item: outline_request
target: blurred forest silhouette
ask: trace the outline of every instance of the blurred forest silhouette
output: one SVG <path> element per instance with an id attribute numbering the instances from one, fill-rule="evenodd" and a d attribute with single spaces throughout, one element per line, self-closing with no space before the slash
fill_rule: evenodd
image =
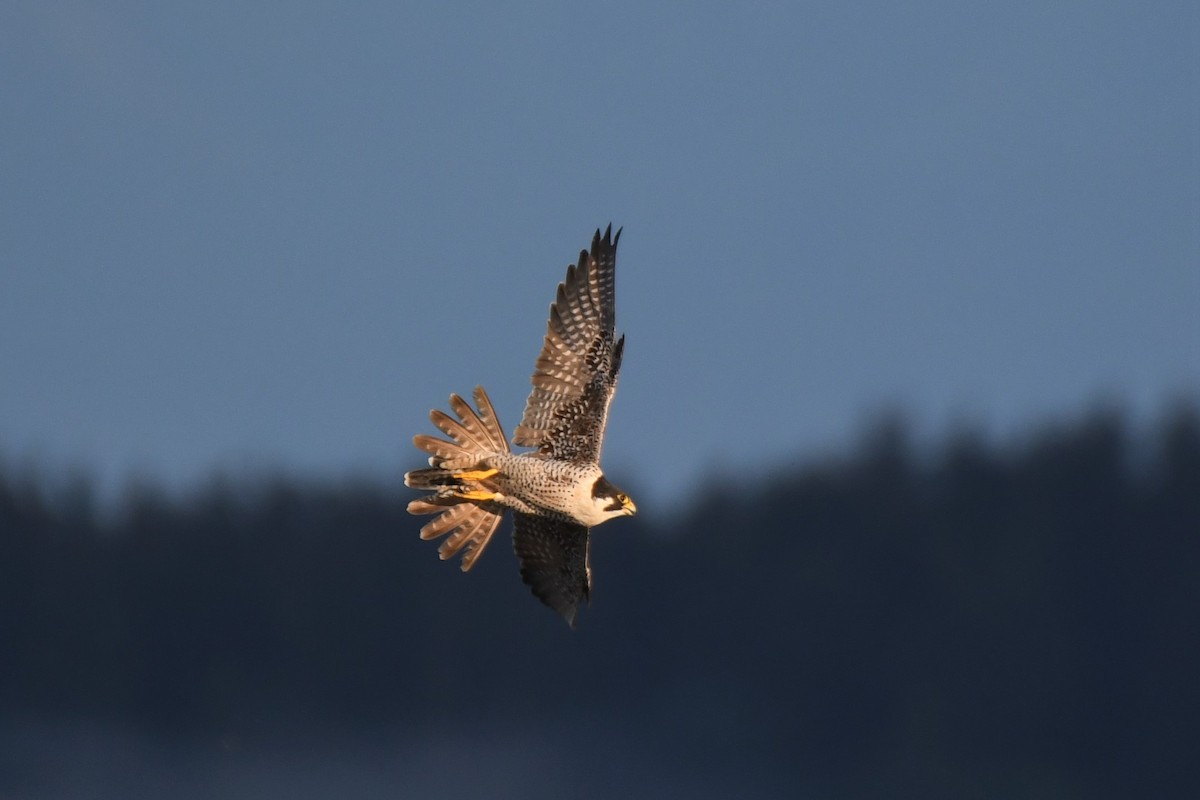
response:
<path id="1" fill-rule="evenodd" d="M 520 584 L 505 524 L 473 573 L 464 577 L 415 534 L 422 521 L 404 513 L 410 494 L 399 485 L 305 483 L 283 479 L 246 486 L 217 481 L 187 499 L 169 499 L 148 487 L 132 492 L 117 515 L 100 521 L 85 478 L 57 490 L 9 467 L 0 482 L 0 796 L 67 796 L 91 742 L 54 733 L 85 725 L 102 741 L 109 731 L 167 748 L 122 757 L 136 768 L 140 758 L 189 759 L 192 778 L 277 753 L 299 753 L 312 772 L 328 754 L 363 749 L 363 761 L 399 759 L 403 769 L 430 773 L 427 793 L 449 774 L 480 796 L 657 796 L 666 786 L 689 796 L 838 797 L 1200 797 L 1196 761 L 1200 639 L 1200 414 L 1183 402 L 1142 434 L 1119 412 L 1101 411 L 997 445 L 967 431 L 919 454 L 902 422 L 883 420 L 858 450 L 834 461 L 772 465 L 731 485 L 707 487 L 685 516 L 652 525 L 639 518 L 602 527 L 593 542 L 594 597 L 573 633 Z M 505 741 L 527 743 L 511 773 L 472 756 Z M 274 796 L 280 784 L 265 778 L 242 796 Z M 422 740 L 446 743 L 435 758 Z M 136 783 L 112 793 L 139 797 Z"/>

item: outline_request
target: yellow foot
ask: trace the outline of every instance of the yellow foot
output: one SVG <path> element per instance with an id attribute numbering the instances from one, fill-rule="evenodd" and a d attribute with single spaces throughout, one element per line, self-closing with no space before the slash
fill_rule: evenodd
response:
<path id="1" fill-rule="evenodd" d="M 499 499 L 502 495 L 500 493 L 484 490 L 464 490 L 466 491 L 456 492 L 455 496 L 466 500 L 487 501 Z"/>
<path id="2" fill-rule="evenodd" d="M 499 474 L 500 470 L 495 468 L 490 469 L 476 470 L 464 470 L 454 472 L 454 477 L 460 480 L 473 481 L 481 481 Z"/>
<path id="3" fill-rule="evenodd" d="M 485 481 L 493 475 L 499 475 L 501 470 L 495 469 L 463 469 L 461 470 L 455 470 L 454 476 L 461 481 Z"/>

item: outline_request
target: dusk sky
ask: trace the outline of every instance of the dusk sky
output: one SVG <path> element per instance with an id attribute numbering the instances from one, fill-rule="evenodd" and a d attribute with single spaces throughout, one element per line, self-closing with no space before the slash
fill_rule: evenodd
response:
<path id="1" fill-rule="evenodd" d="M 78 466 L 95 473 L 113 497 L 133 477 L 187 490 L 221 469 L 239 476 L 282 469 L 317 478 L 360 474 L 392 481 L 423 460 L 410 441 L 450 392 L 486 385 L 509 434 L 519 420 L 556 285 L 598 225 L 624 226 L 618 262 L 618 326 L 628 340 L 604 458 L 607 471 L 651 513 L 677 508 L 697 478 L 737 478 L 846 447 L 880 409 L 900 408 L 933 440 L 964 423 L 1003 436 L 1110 401 L 1149 421 L 1174 398 L 1200 396 L 1200 37 L 1195 2 L 1038 2 L 1006 3 L 311 3 L 257 4 L 5 3 L 0 21 L 0 462 L 53 475 Z"/>

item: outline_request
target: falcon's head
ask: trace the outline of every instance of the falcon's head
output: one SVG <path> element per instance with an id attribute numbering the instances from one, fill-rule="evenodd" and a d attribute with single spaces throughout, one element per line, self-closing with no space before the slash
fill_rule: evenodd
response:
<path id="1" fill-rule="evenodd" d="M 601 475 L 595 482 L 592 489 L 593 515 L 601 521 L 620 516 L 632 516 L 637 513 L 637 508 L 631 497 Z"/>

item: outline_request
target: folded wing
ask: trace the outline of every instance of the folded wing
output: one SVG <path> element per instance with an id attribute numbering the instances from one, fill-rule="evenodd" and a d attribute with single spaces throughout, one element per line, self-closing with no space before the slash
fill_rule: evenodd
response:
<path id="1" fill-rule="evenodd" d="M 514 517 L 514 548 L 521 564 L 521 578 L 541 601 L 558 612 L 573 628 L 581 601 L 589 598 L 591 583 L 589 560 L 589 528 L 571 522 L 545 517 L 516 513 Z"/>

